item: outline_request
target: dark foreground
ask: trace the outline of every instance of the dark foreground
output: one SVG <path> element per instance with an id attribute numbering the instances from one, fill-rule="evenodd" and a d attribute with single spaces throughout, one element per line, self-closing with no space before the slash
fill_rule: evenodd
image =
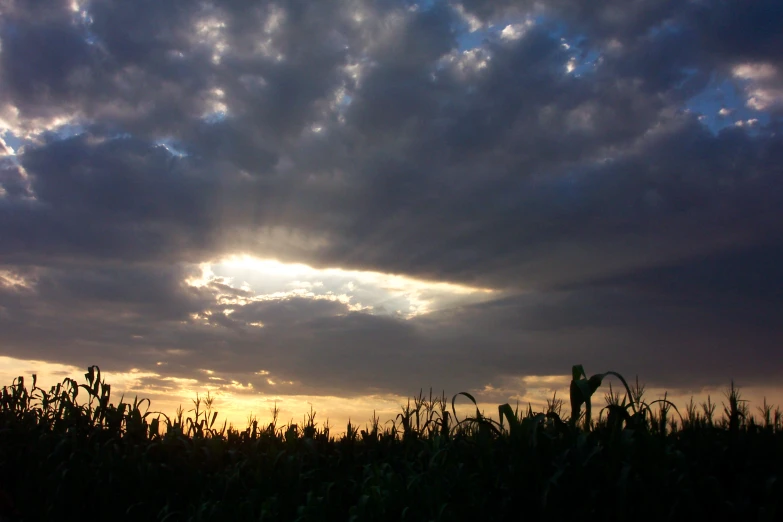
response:
<path id="1" fill-rule="evenodd" d="M 345 434 L 335 438 L 310 415 L 301 426 L 251 425 L 243 431 L 216 425 L 211 401 L 195 400 L 191 416 L 171 419 L 149 411 L 149 400 L 110 404 L 110 391 L 96 367 L 89 368 L 84 385 L 69 379 L 49 391 L 25 387 L 22 377 L 4 389 L 0 406 L 0 520 L 225 521 L 296 521 L 361 520 L 385 521 L 486 520 L 709 520 L 777 521 L 783 519 L 783 427 L 779 410 L 763 405 L 754 417 L 733 386 L 727 393 L 721 419 L 715 417 L 715 404 L 689 405 L 679 411 L 666 401 L 643 402 L 643 388 L 624 386 L 621 396 L 610 392 L 589 410 L 590 399 L 607 375 L 587 377 L 579 365 L 573 369 L 569 418 L 562 418 L 563 401 L 553 398 L 546 412 L 514 411 L 506 404 L 497 409 L 502 423 L 476 412 L 471 418 L 455 419 L 454 400 L 470 401 L 472 397 L 415 397 L 392 424 L 379 425 L 377 421 L 362 431 L 349 425 Z"/>

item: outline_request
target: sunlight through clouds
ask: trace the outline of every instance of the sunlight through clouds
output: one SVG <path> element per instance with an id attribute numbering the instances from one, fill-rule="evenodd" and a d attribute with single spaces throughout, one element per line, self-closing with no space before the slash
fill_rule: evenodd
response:
<path id="1" fill-rule="evenodd" d="M 196 22 L 194 29 L 194 33 L 197 44 L 202 45 L 212 50 L 212 62 L 217 65 L 220 64 L 222 57 L 228 49 L 227 41 L 224 32 L 225 32 L 226 24 L 219 15 L 211 14 L 207 14 Z"/>
<path id="2" fill-rule="evenodd" d="M 464 285 L 418 280 L 405 276 L 365 271 L 356 271 L 333 268 L 318 269 L 302 264 L 284 263 L 269 259 L 259 259 L 247 256 L 234 256 L 212 263 L 206 263 L 199 266 L 201 274 L 186 281 L 189 286 L 204 287 L 216 282 L 250 294 L 243 296 L 218 296 L 220 303 L 242 306 L 251 302 L 288 299 L 294 297 L 316 300 L 337 301 L 347 306 L 349 310 L 377 314 L 390 314 L 411 318 L 438 310 L 482 302 L 495 298 L 498 292 L 487 288 L 475 288 Z"/>

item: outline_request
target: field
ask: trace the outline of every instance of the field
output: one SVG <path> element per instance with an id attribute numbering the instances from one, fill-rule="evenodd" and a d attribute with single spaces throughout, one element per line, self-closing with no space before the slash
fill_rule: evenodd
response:
<path id="1" fill-rule="evenodd" d="M 89 368 L 81 385 L 71 378 L 46 391 L 20 377 L 3 389 L 0 407 L 0 520 L 271 521 L 375 520 L 379 521 L 514 520 L 735 520 L 774 521 L 783 518 L 783 421 L 780 409 L 764 403 L 752 410 L 732 382 L 721 401 L 677 406 L 664 399 L 645 402 L 644 387 L 613 372 L 588 377 L 581 366 L 573 366 L 569 400 L 553 398 L 542 413 L 501 404 L 493 418 L 480 411 L 460 419 L 455 404 L 476 402 L 468 392 L 451 397 L 420 394 L 412 398 L 388 424 L 377 419 L 363 429 L 349 424 L 338 438 L 310 412 L 302 425 L 252 422 L 243 430 L 220 423 L 211 397 L 194 399 L 190 411 L 179 410 L 174 418 L 154 412 L 148 399 L 112 402 L 111 389 L 95 366 Z"/>

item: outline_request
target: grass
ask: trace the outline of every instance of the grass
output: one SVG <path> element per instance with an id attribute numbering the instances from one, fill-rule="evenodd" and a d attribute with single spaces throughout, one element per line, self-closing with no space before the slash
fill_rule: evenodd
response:
<path id="1" fill-rule="evenodd" d="M 496 419 L 482 413 L 473 395 L 464 391 L 451 398 L 421 391 L 401 406 L 401 413 L 383 424 L 375 414 L 364 430 L 350 423 L 338 438 L 327 422 L 320 425 L 312 408 L 299 424 L 280 424 L 276 405 L 270 423 L 264 426 L 251 414 L 244 430 L 219 422 L 214 397 L 197 395 L 187 411 L 181 406 L 173 417 L 153 410 L 148 399 L 112 402 L 111 386 L 102 379 L 99 367 L 89 367 L 82 385 L 69 378 L 47 391 L 38 387 L 35 375 L 29 390 L 22 376 L 0 393 L 0 516 L 0 520 L 69 520 L 96 515 L 113 520 L 499 520 L 580 518 L 586 520 L 661 520 L 709 519 L 776 520 L 782 512 L 783 427 L 779 408 L 763 401 L 758 421 L 732 381 L 726 392 L 721 419 L 710 397 L 704 404 L 686 403 L 683 416 L 666 397 L 648 402 L 638 376 L 632 387 L 620 373 L 610 371 L 588 377 L 582 365 L 572 367 L 568 417 L 562 416 L 566 401 L 554 395 L 543 412 L 501 404 Z M 605 386 L 604 405 L 594 420 L 591 402 L 609 377 L 619 380 L 621 387 Z M 476 412 L 459 417 L 457 403 L 467 401 Z"/>

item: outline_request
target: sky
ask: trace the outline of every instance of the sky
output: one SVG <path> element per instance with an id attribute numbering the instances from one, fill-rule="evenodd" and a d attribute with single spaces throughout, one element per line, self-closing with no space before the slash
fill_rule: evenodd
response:
<path id="1" fill-rule="evenodd" d="M 236 0 L 0 0 L 0 378 L 37 373 L 56 382 L 98 364 L 118 391 L 150 397 L 164 409 L 210 390 L 221 410 L 240 425 L 252 410 L 263 418 L 274 403 L 293 419 L 311 407 L 336 421 L 369 418 L 373 409 L 392 415 L 400 401 L 422 390 L 475 393 L 483 404 L 536 401 L 567 387 L 572 364 L 584 364 L 589 374 L 614 370 L 681 397 L 722 391 L 732 379 L 753 394 L 783 401 L 783 9 L 780 0 L 462 0 L 339 0 L 255 2 Z"/>

